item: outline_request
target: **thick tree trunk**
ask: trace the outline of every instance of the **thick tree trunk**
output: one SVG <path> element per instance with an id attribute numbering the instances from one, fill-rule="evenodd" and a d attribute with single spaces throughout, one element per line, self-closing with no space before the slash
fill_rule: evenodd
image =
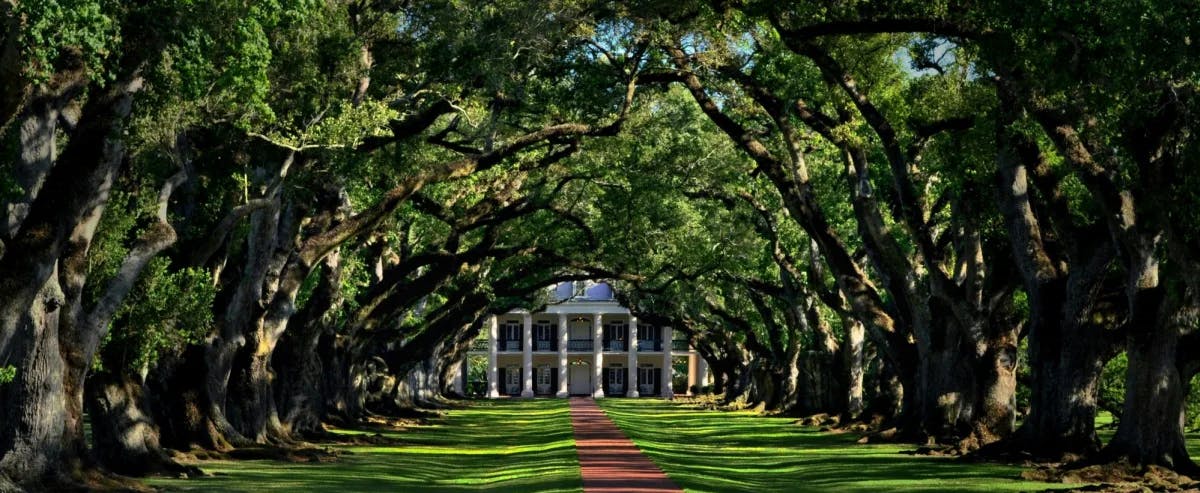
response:
<path id="1" fill-rule="evenodd" d="M 873 391 L 866 412 L 880 417 L 886 422 L 891 423 L 899 420 L 903 411 L 906 391 L 902 385 L 899 376 L 886 359 L 879 355 L 873 344 L 869 346 L 871 355 L 870 359 L 874 368 L 872 375 L 872 380 L 866 387 Z"/>
<path id="2" fill-rule="evenodd" d="M 290 435 L 283 427 L 277 411 L 274 391 L 271 384 L 275 377 L 270 363 L 275 344 L 252 337 L 238 352 L 233 362 L 233 372 L 228 383 L 228 388 L 231 398 L 226 404 L 229 421 L 237 428 L 242 435 L 256 443 L 288 444 L 291 440 Z"/>
<path id="3" fill-rule="evenodd" d="M 217 422 L 218 418 L 211 413 L 216 406 L 207 398 L 211 369 L 207 366 L 209 346 L 195 345 L 187 348 L 181 356 L 161 361 L 147 382 L 149 407 L 153 414 L 154 420 L 160 427 L 160 440 L 163 446 L 181 450 L 199 448 L 211 450 L 226 451 L 233 447 L 224 428 Z"/>
<path id="4" fill-rule="evenodd" d="M 778 397 L 773 409 L 785 413 L 793 411 L 798 404 L 801 394 L 801 356 L 802 350 L 799 343 L 794 341 L 789 346 L 779 372 Z"/>
<path id="5" fill-rule="evenodd" d="M 323 370 L 322 377 L 322 387 L 324 391 L 323 420 L 343 423 L 355 421 L 361 417 L 362 407 L 353 404 L 352 373 L 348 344 L 345 337 L 330 328 L 322 333 L 318 342 L 318 352 Z"/>
<path id="6" fill-rule="evenodd" d="M 1070 308 L 1077 300 L 1066 300 L 1063 283 L 1052 283 L 1041 288 L 1039 297 L 1031 303 L 1032 326 L 1030 331 L 1028 348 L 1031 379 L 1030 413 L 1018 434 L 1018 448 L 1045 457 L 1086 456 L 1099 450 L 1099 441 L 1095 431 L 1098 386 L 1104 364 L 1111 355 L 1111 344 L 1097 327 L 1088 326 L 1075 316 L 1086 316 L 1090 309 L 1075 315 Z"/>
<path id="7" fill-rule="evenodd" d="M 1187 375 L 1180 370 L 1178 355 L 1181 331 L 1189 325 L 1177 317 L 1179 300 L 1169 299 L 1164 287 L 1156 287 L 1142 290 L 1134 296 L 1135 312 L 1130 322 L 1127 351 L 1128 359 L 1124 406 L 1117 433 L 1101 453 L 1100 459 L 1106 461 L 1123 461 L 1136 466 L 1160 465 L 1187 474 L 1200 474 L 1200 470 L 1190 458 L 1186 445 L 1184 430 L 1186 396 L 1188 385 Z"/>
<path id="8" fill-rule="evenodd" d="M 324 189 L 314 216 L 298 221 L 299 213 L 289 203 L 279 220 L 259 223 L 260 228 L 274 226 L 276 230 L 270 241 L 271 254 L 259 257 L 268 261 L 261 287 L 266 306 L 253 312 L 250 316 L 236 316 L 231 319 L 247 325 L 240 326 L 246 342 L 236 352 L 229 388 L 232 399 L 226 406 L 230 420 L 243 435 L 256 442 L 291 443 L 290 432 L 280 420 L 273 387 L 275 377 L 271 362 L 276 346 L 287 330 L 296 310 L 296 299 L 306 280 L 325 258 L 337 248 L 336 243 L 329 247 L 319 246 L 316 253 L 309 245 L 310 240 L 324 234 L 337 225 L 341 218 L 340 211 L 349 206 L 345 194 L 339 189 Z M 266 239 L 270 233 L 265 231 L 252 237 Z M 309 350 L 303 359 L 315 361 L 314 355 Z M 294 153 L 284 163 L 285 170 L 294 158 Z M 312 337 L 308 337 L 308 346 L 315 343 Z M 316 300 L 325 305 L 331 300 Z"/>
<path id="9" fill-rule="evenodd" d="M 864 343 L 865 329 L 861 323 L 849 317 L 843 317 L 843 327 L 846 335 L 845 340 L 841 347 L 843 363 L 846 370 L 845 377 L 847 381 L 845 385 L 846 393 L 845 399 L 847 415 L 851 418 L 857 418 L 863 411 L 865 406 L 864 397 L 864 382 L 865 364 Z"/>
<path id="10" fill-rule="evenodd" d="M 44 284 L 31 306 L 23 313 L 15 315 L 18 319 L 18 330 L 10 347 L 11 358 L 0 362 L 0 364 L 10 363 L 18 369 L 14 380 L 0 387 L 0 417 L 4 424 L 0 429 L 0 476 L 7 476 L 17 483 L 34 484 L 42 482 L 57 467 L 63 452 L 63 436 L 66 417 L 65 398 L 62 376 L 65 370 L 58 344 L 57 330 L 62 294 L 58 287 L 57 276 L 51 276 Z"/>
<path id="11" fill-rule="evenodd" d="M 974 387 L 977 391 L 972 404 L 972 414 L 965 424 L 969 429 L 965 438 L 956 445 L 959 453 L 966 453 L 1008 437 L 1014 433 L 1016 426 L 1016 378 L 1017 356 L 1016 331 L 1008 333 L 1006 337 L 988 342 L 985 354 L 975 359 L 972 371 L 975 381 Z"/>
<path id="12" fill-rule="evenodd" d="M 325 372 L 323 365 L 325 358 L 318 356 L 318 346 L 322 337 L 341 303 L 341 290 L 342 275 L 340 255 L 335 251 L 325 259 L 319 284 L 291 329 L 284 334 L 272 358 L 272 365 L 278 378 L 275 386 L 281 421 L 285 429 L 291 433 L 305 436 L 322 432 L 321 423 L 325 413 L 325 382 L 322 376 Z"/>
<path id="13" fill-rule="evenodd" d="M 1114 349 L 1103 328 L 1090 323 L 1098 299 L 1102 293 L 1105 274 L 1114 254 L 1110 236 L 1097 234 L 1090 228 L 1077 227 L 1062 199 L 1062 193 L 1036 143 L 1010 129 L 1017 118 L 1015 102 L 1006 99 L 1006 91 L 998 91 L 1003 101 L 1001 117 L 997 123 L 997 157 L 1000 203 L 1012 246 L 1015 261 L 1029 299 L 1028 357 L 1031 374 L 1030 413 L 1014 436 L 989 448 L 1003 452 L 1016 451 L 1054 460 L 1091 454 L 1098 449 L 1099 443 L 1095 432 L 1096 394 L 1103 365 Z M 1042 225 L 1043 218 L 1053 218 L 1052 224 Z M 1043 232 L 1065 231 L 1065 236 Z M 1043 202 L 1033 201 L 1040 195 Z"/>
<path id="14" fill-rule="evenodd" d="M 85 459 L 82 400 L 83 380 L 94 352 L 93 338 L 98 342 L 104 328 L 86 324 L 79 296 L 86 280 L 86 257 L 97 225 L 107 203 L 112 182 L 124 159 L 124 147 L 118 138 L 143 80 L 138 75 L 104 89 L 96 88 L 97 94 L 90 100 L 65 151 L 44 181 L 45 190 L 34 199 L 19 230 L 0 259 L 0 350 L 0 367 L 16 361 L 17 377 L 3 392 L 12 394 L 0 400 L 0 416 L 4 417 L 6 432 L 0 432 L 0 473 L 19 483 L 34 483 L 55 472 L 67 483 L 80 476 Z M 48 454 L 58 455 L 48 463 Z"/>
<path id="15" fill-rule="evenodd" d="M 181 465 L 169 457 L 161 445 L 159 431 L 147 408 L 142 384 L 128 374 L 115 375 L 108 373 L 99 373 L 88 380 L 88 410 L 92 423 L 92 435 L 97 459 L 109 470 L 129 476 L 195 474 L 200 473 L 198 469 Z"/>

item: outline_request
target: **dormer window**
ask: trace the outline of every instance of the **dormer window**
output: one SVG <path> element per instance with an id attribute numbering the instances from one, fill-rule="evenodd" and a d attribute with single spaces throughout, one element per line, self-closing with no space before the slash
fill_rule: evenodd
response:
<path id="1" fill-rule="evenodd" d="M 574 296 L 578 298 L 582 298 L 586 297 L 586 292 L 588 285 L 587 281 L 576 281 L 574 285 Z"/>

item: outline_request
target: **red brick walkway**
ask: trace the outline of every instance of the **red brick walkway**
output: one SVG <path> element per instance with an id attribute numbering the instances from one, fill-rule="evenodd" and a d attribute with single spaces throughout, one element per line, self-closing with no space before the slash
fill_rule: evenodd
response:
<path id="1" fill-rule="evenodd" d="M 684 491 L 676 485 L 627 438 L 591 398 L 570 398 L 570 410 L 579 461 L 581 466 L 585 493 L 644 492 L 648 493 L 679 492 Z"/>

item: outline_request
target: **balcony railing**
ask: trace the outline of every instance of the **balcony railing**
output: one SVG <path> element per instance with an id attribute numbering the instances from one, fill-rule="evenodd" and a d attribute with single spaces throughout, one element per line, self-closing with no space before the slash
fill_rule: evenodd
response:
<path id="1" fill-rule="evenodd" d="M 626 351 L 626 342 L 622 340 L 610 340 L 604 350 L 611 351 Z"/>
<path id="2" fill-rule="evenodd" d="M 500 351 L 509 352 L 515 352 L 522 351 L 521 341 L 517 340 L 506 340 L 501 342 Z"/>
<path id="3" fill-rule="evenodd" d="M 644 340 L 638 339 L 638 352 L 657 352 L 662 350 L 662 345 L 660 340 Z"/>
<path id="4" fill-rule="evenodd" d="M 488 340 L 476 340 L 472 342 L 471 351 L 488 351 L 489 342 Z"/>
<path id="5" fill-rule="evenodd" d="M 685 340 L 672 340 L 672 347 L 673 351 L 689 351 L 689 341 Z"/>
<path id="6" fill-rule="evenodd" d="M 553 341 L 542 340 L 538 340 L 534 342 L 534 350 L 542 352 L 553 351 L 557 351 Z"/>
<path id="7" fill-rule="evenodd" d="M 568 351 L 573 352 L 589 352 L 593 351 L 593 340 L 589 339 L 573 339 L 568 341 Z"/>

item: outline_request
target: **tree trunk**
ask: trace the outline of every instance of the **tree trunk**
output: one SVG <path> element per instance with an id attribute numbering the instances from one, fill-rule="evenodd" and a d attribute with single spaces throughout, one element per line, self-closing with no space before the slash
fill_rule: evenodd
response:
<path id="1" fill-rule="evenodd" d="M 1033 324 L 1030 330 L 1028 351 L 1031 374 L 1030 413 L 1019 432 L 1020 449 L 1045 457 L 1083 456 L 1096 452 L 1100 446 L 1095 430 L 1098 385 L 1104 364 L 1111 355 L 1111 345 L 1097 327 L 1090 327 L 1078 319 L 1070 307 L 1075 303 L 1066 299 L 1065 286 L 1060 282 L 1040 287 L 1040 297 L 1031 301 L 1031 317 Z M 1083 317 L 1092 310 L 1080 311 Z"/>
<path id="2" fill-rule="evenodd" d="M 83 116 L 65 151 L 45 179 L 44 190 L 33 201 L 23 222 L 0 261 L 0 345 L 0 367 L 16 360 L 17 378 L 4 393 L 13 392 L 0 401 L 0 416 L 4 417 L 6 432 L 0 433 L 0 473 L 19 483 L 37 482 L 53 471 L 68 483 L 81 476 L 86 450 L 83 429 L 83 380 L 95 348 L 89 341 L 99 339 L 104 328 L 85 324 L 80 297 L 86 277 L 87 252 L 109 197 L 110 187 L 124 159 L 124 146 L 119 139 L 135 95 L 142 88 L 142 79 L 135 75 L 106 89 L 95 88 L 97 95 L 87 103 Z M 57 454 L 48 463 L 48 454 Z"/>
<path id="3" fill-rule="evenodd" d="M 1114 350 L 1102 327 L 1089 323 L 1103 290 L 1105 274 L 1115 252 L 1109 234 L 1097 234 L 1094 227 L 1079 227 L 1069 214 L 1060 189 L 1036 143 L 1011 129 L 1017 120 L 1019 107 L 1001 90 L 1001 118 L 996 122 L 997 158 L 1000 206 L 1007 227 L 1016 265 L 1029 300 L 1028 358 L 1031 374 L 1030 413 L 1012 439 L 996 443 L 992 450 L 1021 452 L 1053 460 L 1094 453 L 1099 444 L 1095 431 L 1096 393 L 1103 366 Z M 1054 219 L 1043 226 L 1043 218 Z"/>
<path id="4" fill-rule="evenodd" d="M 256 383 L 250 372 L 267 370 L 268 361 L 256 361 L 256 354 L 262 352 L 261 341 L 250 340 L 261 327 L 264 308 L 261 303 L 274 293 L 264 291 L 271 287 L 270 279 L 279 274 L 271 269 L 284 267 L 276 260 L 280 230 L 288 227 L 277 183 L 268 186 L 268 197 L 270 204 L 251 213 L 244 264 L 219 322 L 219 334 L 209 340 L 206 356 L 207 371 L 205 380 L 206 400 L 211 408 L 204 412 L 218 432 L 235 445 L 253 442 L 261 443 L 267 438 L 262 432 L 267 422 L 265 418 L 255 421 L 255 406 L 263 405 L 265 397 L 253 394 L 230 399 L 231 386 L 248 393 L 254 392 Z M 293 154 L 282 164 L 285 171 L 290 165 Z M 250 414 L 244 417 L 236 413 L 248 407 Z M 235 368 L 244 374 L 235 377 Z"/>
<path id="5" fill-rule="evenodd" d="M 968 434 L 957 446 L 959 453 L 966 453 L 1008 437 L 1016 430 L 1016 382 L 1017 354 L 1016 333 L 1012 330 L 1006 337 L 988 342 L 986 351 L 982 356 L 975 359 L 972 373 L 976 381 L 972 415 L 966 424 L 969 428 Z"/>
<path id="6" fill-rule="evenodd" d="M 878 416 L 886 422 L 897 422 L 901 417 L 904 407 L 906 389 L 902 385 L 899 377 L 886 358 L 880 356 L 872 343 L 870 347 L 874 356 L 870 359 L 874 362 L 873 383 L 867 387 L 874 390 L 874 394 L 868 406 L 868 413 Z"/>
<path id="7" fill-rule="evenodd" d="M 1189 457 L 1184 434 L 1186 394 L 1189 381 L 1179 367 L 1178 358 L 1181 331 L 1188 327 L 1187 321 L 1179 319 L 1178 301 L 1166 293 L 1166 288 L 1160 286 L 1141 290 L 1134 296 L 1135 310 L 1130 322 L 1127 352 L 1128 364 L 1124 407 L 1116 434 L 1099 456 L 1102 461 L 1124 461 L 1136 466 L 1160 465 L 1186 474 L 1199 474 L 1200 470 Z"/>
<path id="8" fill-rule="evenodd" d="M 865 329 L 862 324 L 853 318 L 843 316 L 843 326 L 846 334 L 845 341 L 841 347 L 843 363 L 847 371 L 845 375 L 847 379 L 846 387 L 846 408 L 848 416 L 853 419 L 858 417 L 864 411 L 864 374 L 865 370 L 864 357 L 864 341 Z"/>
<path id="9" fill-rule="evenodd" d="M 341 291 L 342 273 L 340 255 L 336 251 L 325 259 L 319 284 L 291 329 L 284 334 L 272 358 L 272 365 L 278 378 L 275 388 L 282 422 L 286 431 L 304 436 L 322 432 L 321 423 L 325 413 L 325 383 L 322 378 L 324 358 L 318 355 L 319 342 L 341 304 Z"/>
<path id="10" fill-rule="evenodd" d="M 44 283 L 33 303 L 24 313 L 18 314 L 19 324 L 9 353 L 15 357 L 0 363 L 13 363 L 18 370 L 14 380 L 0 387 L 0 416 L 5 424 L 0 429 L 0 476 L 7 476 L 17 483 L 37 484 L 47 480 L 47 476 L 57 467 L 63 451 L 63 437 L 66 414 L 63 384 L 64 362 L 59 352 L 57 330 L 62 294 L 58 287 L 57 276 L 50 276 Z"/>
<path id="11" fill-rule="evenodd" d="M 97 459 L 108 469 L 124 475 L 141 476 L 161 474 L 172 475 L 185 474 L 194 475 L 199 473 L 198 469 L 182 465 L 170 458 L 161 445 L 159 431 L 148 410 L 142 384 L 130 375 L 123 372 L 119 375 L 104 373 L 94 375 L 88 382 L 88 410 L 92 424 L 92 435 Z"/>
<path id="12" fill-rule="evenodd" d="M 223 451 L 233 449 L 228 436 L 211 411 L 216 407 L 208 398 L 209 380 L 213 378 L 207 365 L 209 345 L 195 345 L 187 348 L 181 356 L 166 360 L 161 360 L 147 382 L 149 407 L 153 414 L 154 420 L 160 427 L 160 440 L 162 445 L 179 450 L 187 450 L 194 448 Z"/>

